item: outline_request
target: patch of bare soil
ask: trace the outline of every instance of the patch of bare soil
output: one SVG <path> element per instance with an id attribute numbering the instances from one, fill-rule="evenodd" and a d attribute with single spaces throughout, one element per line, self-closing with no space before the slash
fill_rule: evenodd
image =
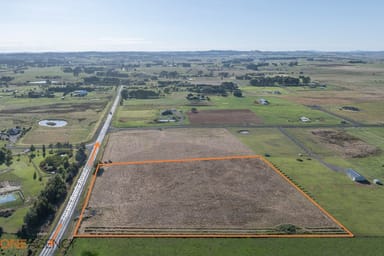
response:
<path id="1" fill-rule="evenodd" d="M 291 224 L 301 227 L 338 227 L 331 220 L 275 172 L 259 159 L 233 159 L 229 160 L 199 161 L 175 163 L 162 163 L 105 167 L 102 175 L 98 177 L 88 206 L 88 218 L 83 221 L 81 232 L 95 230 L 108 229 L 122 231 L 126 229 L 144 230 L 171 229 L 182 229 L 186 232 L 217 229 L 247 229 L 270 228 L 283 224 Z"/>
<path id="2" fill-rule="evenodd" d="M 381 150 L 375 146 L 373 146 L 361 140 L 360 139 L 349 134 L 344 131 L 330 130 L 318 129 L 312 131 L 312 134 L 316 136 L 320 139 L 320 142 L 324 144 L 328 147 L 334 150 L 343 154 L 344 156 L 354 158 L 361 158 L 379 154 Z"/>
<path id="3" fill-rule="evenodd" d="M 252 111 L 248 110 L 203 110 L 196 113 L 191 112 L 187 114 L 192 125 L 193 124 L 230 124 L 249 125 L 253 125 L 262 123 L 260 118 L 257 117 Z"/>
<path id="4" fill-rule="evenodd" d="M 233 135 L 228 130 L 219 128 L 215 129 L 207 129 L 195 128 L 191 129 L 181 128 L 179 129 L 145 130 L 129 130 L 113 133 L 109 136 L 109 140 L 104 152 L 103 161 L 123 162 L 130 161 L 176 159 L 202 157 L 241 155 L 250 155 L 255 153 L 242 143 Z"/>

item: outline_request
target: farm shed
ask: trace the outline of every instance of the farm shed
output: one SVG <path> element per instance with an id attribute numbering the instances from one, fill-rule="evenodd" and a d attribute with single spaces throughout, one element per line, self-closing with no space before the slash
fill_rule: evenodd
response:
<path id="1" fill-rule="evenodd" d="M 354 170 L 352 169 L 347 169 L 346 174 L 347 172 L 347 176 L 351 178 L 353 181 L 358 182 L 366 182 L 367 180 L 366 178 Z"/>
<path id="2" fill-rule="evenodd" d="M 308 122 L 312 121 L 308 118 L 304 116 L 302 116 L 301 118 L 300 116 L 300 121 L 304 122 Z"/>
<path id="3" fill-rule="evenodd" d="M 87 95 L 88 93 L 88 91 L 84 90 L 75 90 L 72 94 L 72 96 L 83 97 Z"/>
<path id="4" fill-rule="evenodd" d="M 268 105 L 269 103 L 269 101 L 263 98 L 262 98 L 258 100 L 258 103 L 262 105 Z"/>

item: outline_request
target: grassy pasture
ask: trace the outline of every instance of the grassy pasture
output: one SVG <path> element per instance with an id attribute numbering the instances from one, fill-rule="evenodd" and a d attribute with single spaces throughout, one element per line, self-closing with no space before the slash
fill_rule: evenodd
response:
<path id="1" fill-rule="evenodd" d="M 105 109 L 111 98 L 112 91 L 97 91 L 91 92 L 85 97 L 70 97 L 68 94 L 62 101 L 61 94 L 56 94 L 54 98 L 40 98 L 36 99 L 26 98 L 15 98 L 11 95 L 3 96 L 1 99 L 0 127 L 5 128 L 9 128 L 17 126 L 26 127 L 32 127 L 32 130 L 27 133 L 22 139 L 17 142 L 20 144 L 46 144 L 60 142 L 66 142 L 77 143 L 88 140 L 91 138 L 103 113 L 105 113 Z M 47 127 L 39 126 L 38 122 L 44 119 L 62 119 L 67 121 L 68 125 L 64 127 Z M 22 87 L 21 90 L 26 90 L 30 87 Z"/>
<path id="2" fill-rule="evenodd" d="M 296 161 L 297 156 L 292 155 L 289 159 L 285 157 L 271 158 L 272 162 L 278 165 L 282 170 L 306 189 L 320 204 L 357 235 L 372 236 L 380 236 L 384 235 L 383 231 L 381 227 L 384 223 L 381 217 L 384 211 L 384 198 L 380 196 L 383 192 L 383 187 L 375 185 L 363 185 L 352 182 L 345 174 L 332 171 L 322 165 L 315 160 L 305 160 L 301 162 Z M 353 168 L 370 180 L 377 178 L 383 179 L 382 154 L 378 156 L 371 156 L 363 158 L 345 158 L 337 152 L 332 151 L 317 142 L 311 135 L 309 129 L 289 129 L 289 132 L 301 141 L 308 148 L 323 158 L 327 162 L 343 168 Z M 371 138 L 376 136 L 370 134 L 369 130 L 366 128 L 364 132 L 365 136 Z M 378 145 L 383 149 L 381 141 Z"/>
<path id="3" fill-rule="evenodd" d="M 365 102 L 356 102 L 349 105 L 356 107 L 361 110 L 356 112 L 350 111 L 340 110 L 341 107 L 346 105 L 330 105 L 326 106 L 327 109 L 335 113 L 349 118 L 362 123 L 369 124 L 384 124 L 384 117 L 383 113 L 384 105 L 384 101 L 380 100 Z"/>
<path id="4" fill-rule="evenodd" d="M 6 172 L 0 174 L 0 181 L 11 181 L 15 182 L 21 186 L 21 190 L 24 196 L 25 201 L 18 204 L 13 206 L 11 206 L 17 210 L 8 218 L 0 218 L 0 226 L 3 227 L 4 231 L 8 233 L 16 233 L 23 223 L 23 219 L 30 205 L 33 203 L 34 197 L 36 197 L 40 191 L 44 188 L 46 180 L 50 177 L 46 174 L 42 175 L 42 181 L 39 181 L 39 177 L 42 173 L 36 170 L 26 155 L 22 155 L 19 157 L 14 155 L 13 163 L 10 167 L 10 170 Z M 38 167 L 38 163 L 42 160 L 42 156 L 38 156 L 32 160 Z M 34 181 L 33 177 L 34 171 L 38 175 Z M 6 166 L 1 164 L 0 169 L 5 170 Z"/>
<path id="5" fill-rule="evenodd" d="M 311 124 L 339 124 L 340 120 L 323 112 L 311 109 L 300 104 L 297 104 L 280 97 L 273 96 L 265 97 L 270 103 L 269 105 L 260 105 L 255 103 L 260 97 L 248 97 L 240 98 L 232 96 L 224 97 L 212 96 L 211 101 L 213 102 L 214 106 L 205 107 L 208 109 L 249 109 L 264 121 L 264 124 L 292 124 L 305 126 L 306 124 L 302 122 L 298 119 L 302 116 L 306 116 L 312 120 Z"/>
<path id="6" fill-rule="evenodd" d="M 154 119 L 158 118 L 162 119 L 160 112 L 169 109 L 176 109 L 185 112 L 192 108 L 185 105 L 189 103 L 185 98 L 187 93 L 183 92 L 175 92 L 162 98 L 156 99 L 147 99 L 143 100 L 137 99 L 133 99 L 125 100 L 122 106 L 119 106 L 116 114 L 113 120 L 113 126 L 121 128 L 128 127 L 162 126 L 175 125 L 175 123 L 155 123 Z M 183 124 L 189 123 L 185 114 Z"/>
<path id="7" fill-rule="evenodd" d="M 317 110 L 314 110 L 300 104 L 295 103 L 277 96 L 258 96 L 262 89 L 255 87 L 249 87 L 243 98 L 231 96 L 226 97 L 216 96 L 210 96 L 211 101 L 207 102 L 207 106 L 193 106 L 185 99 L 187 92 L 179 92 L 168 95 L 164 98 L 144 100 L 128 100 L 124 102 L 124 105 L 119 107 L 118 112 L 113 124 L 117 127 L 150 126 L 154 124 L 150 124 L 156 116 L 156 112 L 169 108 L 175 108 L 186 112 L 195 107 L 199 110 L 230 109 L 249 109 L 254 112 L 261 118 L 264 124 L 286 124 L 303 125 L 307 125 L 298 119 L 302 116 L 306 116 L 312 120 L 311 124 L 317 124 L 321 125 L 330 124 L 339 124 L 340 120 L 330 115 Z M 261 97 L 266 98 L 271 104 L 267 106 L 261 105 L 254 103 Z M 119 119 L 124 120 L 119 122 Z M 280 90 L 278 87 L 276 90 Z"/>
<path id="8" fill-rule="evenodd" d="M 215 255 L 219 256 L 226 255 L 242 255 L 246 256 L 261 255 L 276 255 L 283 256 L 302 255 L 325 256 L 337 255 L 341 256 L 360 255 L 373 256 L 380 255 L 384 247 L 384 238 L 367 238 L 345 239 L 336 238 L 332 239 L 323 238 L 319 239 L 308 238 L 302 239 L 290 238 L 286 239 L 282 238 L 270 239 L 217 239 L 213 238 L 195 239 L 184 239 L 170 238 L 154 239 L 150 238 L 146 239 L 139 238 L 127 239 L 116 238 L 112 239 L 84 238 L 76 238 L 65 255 L 95 255 L 99 256 L 114 255 L 118 256 L 127 255 L 186 255 L 190 256 L 199 255 Z"/>
<path id="9" fill-rule="evenodd" d="M 73 73 L 67 73 L 63 72 L 61 67 L 55 66 L 53 67 L 29 67 L 23 71 L 25 72 L 23 73 L 15 73 L 12 71 L 10 71 L 2 73 L 2 75 L 7 76 L 11 76 L 15 77 L 13 81 L 10 83 L 27 83 L 29 80 L 30 82 L 37 81 L 41 81 L 45 80 L 47 79 L 37 78 L 39 76 L 59 76 L 62 78 L 58 79 L 51 79 L 49 80 L 54 80 L 60 82 L 61 80 L 73 82 L 78 81 L 80 81 L 81 76 L 77 77 L 73 76 Z"/>

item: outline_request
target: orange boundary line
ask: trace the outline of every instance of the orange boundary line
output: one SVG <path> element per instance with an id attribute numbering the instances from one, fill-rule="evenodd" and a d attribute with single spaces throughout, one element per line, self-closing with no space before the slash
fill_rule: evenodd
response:
<path id="1" fill-rule="evenodd" d="M 48 244 L 49 247 L 53 247 L 54 245 L 55 240 L 58 234 L 62 227 L 62 226 L 61 222 L 56 229 L 52 238 L 53 239 L 49 239 Z"/>
<path id="2" fill-rule="evenodd" d="M 335 218 L 319 204 L 306 193 L 302 190 L 279 170 L 271 163 L 263 157 L 259 158 L 263 161 L 277 173 L 290 184 L 306 198 L 314 205 L 318 208 L 333 221 L 340 227 L 348 234 L 348 237 L 354 237 L 353 233 L 349 230 Z"/>
<path id="3" fill-rule="evenodd" d="M 91 157 L 90 157 L 88 162 L 93 162 L 93 158 L 94 160 L 98 147 L 99 149 L 100 143 L 98 142 L 96 142 L 93 148 L 93 150 L 91 154 Z M 87 164 L 88 166 L 88 163 Z"/>
<path id="4" fill-rule="evenodd" d="M 100 165 L 98 165 L 93 176 L 86 196 L 85 201 L 82 208 L 81 213 L 80 213 L 78 221 L 75 227 L 74 235 L 73 235 L 74 237 L 78 235 L 78 231 L 80 227 L 81 222 L 83 218 L 84 213 L 87 206 L 93 189 L 96 179 L 98 170 Z"/>
<path id="5" fill-rule="evenodd" d="M 104 164 L 98 164 L 95 172 L 93 175 L 90 186 L 77 223 L 74 232 L 73 237 L 80 238 L 350 238 L 354 237 L 353 233 L 349 230 L 315 201 L 288 178 L 270 162 L 260 155 L 248 155 L 244 156 L 232 156 L 220 157 L 198 158 L 193 158 L 170 160 L 152 160 L 142 161 L 120 162 Z M 174 163 L 200 161 L 223 160 L 230 160 L 233 159 L 260 159 L 291 185 L 315 206 L 348 234 L 291 234 L 293 235 L 285 234 L 246 234 L 248 233 L 240 234 L 227 234 L 223 233 L 217 234 L 140 234 L 102 234 L 98 235 L 86 234 L 78 234 L 85 210 L 88 204 L 97 176 L 100 167 L 103 166 L 136 165 L 162 163 Z"/>
<path id="6" fill-rule="evenodd" d="M 347 234 L 323 234 L 325 235 L 317 234 L 291 234 L 293 235 L 285 234 L 249 234 L 245 233 L 229 234 L 222 233 L 218 234 L 185 234 L 179 233 L 181 234 L 102 234 L 98 235 L 88 234 L 79 234 L 73 237 L 78 238 L 351 238 L 351 236 Z"/>
<path id="7" fill-rule="evenodd" d="M 245 155 L 241 156 L 234 156 L 218 157 L 198 158 L 193 158 L 179 159 L 173 160 L 175 159 L 167 160 L 151 160 L 141 161 L 121 162 L 111 163 L 101 164 L 99 165 L 109 167 L 107 166 L 126 165 L 140 165 L 145 164 L 166 163 L 178 163 L 183 162 L 204 161 L 222 160 L 241 159 L 249 159 L 256 158 L 261 159 L 261 155 Z"/>

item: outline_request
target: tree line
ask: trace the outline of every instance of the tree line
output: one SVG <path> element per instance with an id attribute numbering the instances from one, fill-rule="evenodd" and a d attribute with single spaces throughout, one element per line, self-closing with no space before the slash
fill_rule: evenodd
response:
<path id="1" fill-rule="evenodd" d="M 130 98 L 141 99 L 150 99 L 159 98 L 160 94 L 161 93 L 150 90 L 139 89 L 135 90 L 130 90 L 124 89 L 121 91 L 121 95 L 122 99 L 126 100 Z"/>
<path id="2" fill-rule="evenodd" d="M 301 76 L 298 78 L 287 76 L 280 76 L 266 77 L 262 76 L 260 77 L 255 77 L 250 80 L 250 85 L 255 86 L 302 86 L 307 85 L 309 84 L 311 80 L 309 76 L 308 77 L 304 76 Z"/>
<path id="3" fill-rule="evenodd" d="M 0 165 L 3 164 L 7 164 L 5 165 L 10 166 L 12 163 L 12 159 L 13 159 L 11 150 L 8 149 L 4 147 L 3 146 L 0 150 Z"/>
<path id="4" fill-rule="evenodd" d="M 24 223 L 17 233 L 18 236 L 22 238 L 32 239 L 36 237 L 42 226 L 49 221 L 53 220 L 56 212 L 60 205 L 65 199 L 69 185 L 73 182 L 73 179 L 77 174 L 79 170 L 85 163 L 87 158 L 85 145 L 81 144 L 77 150 L 74 163 L 69 161 L 68 157 L 62 157 L 59 149 L 56 154 L 48 156 L 39 164 L 40 168 L 46 171 L 54 171 L 55 173 L 52 178 L 49 179 L 44 189 L 41 191 L 36 200 L 28 211 L 24 218 Z M 67 149 L 71 150 L 69 143 L 65 145 L 60 144 L 58 148 L 62 149 L 64 145 Z M 44 157 L 46 154 L 46 148 L 44 144 L 42 149 Z M 53 144 L 50 144 L 49 148 L 53 148 Z"/>

